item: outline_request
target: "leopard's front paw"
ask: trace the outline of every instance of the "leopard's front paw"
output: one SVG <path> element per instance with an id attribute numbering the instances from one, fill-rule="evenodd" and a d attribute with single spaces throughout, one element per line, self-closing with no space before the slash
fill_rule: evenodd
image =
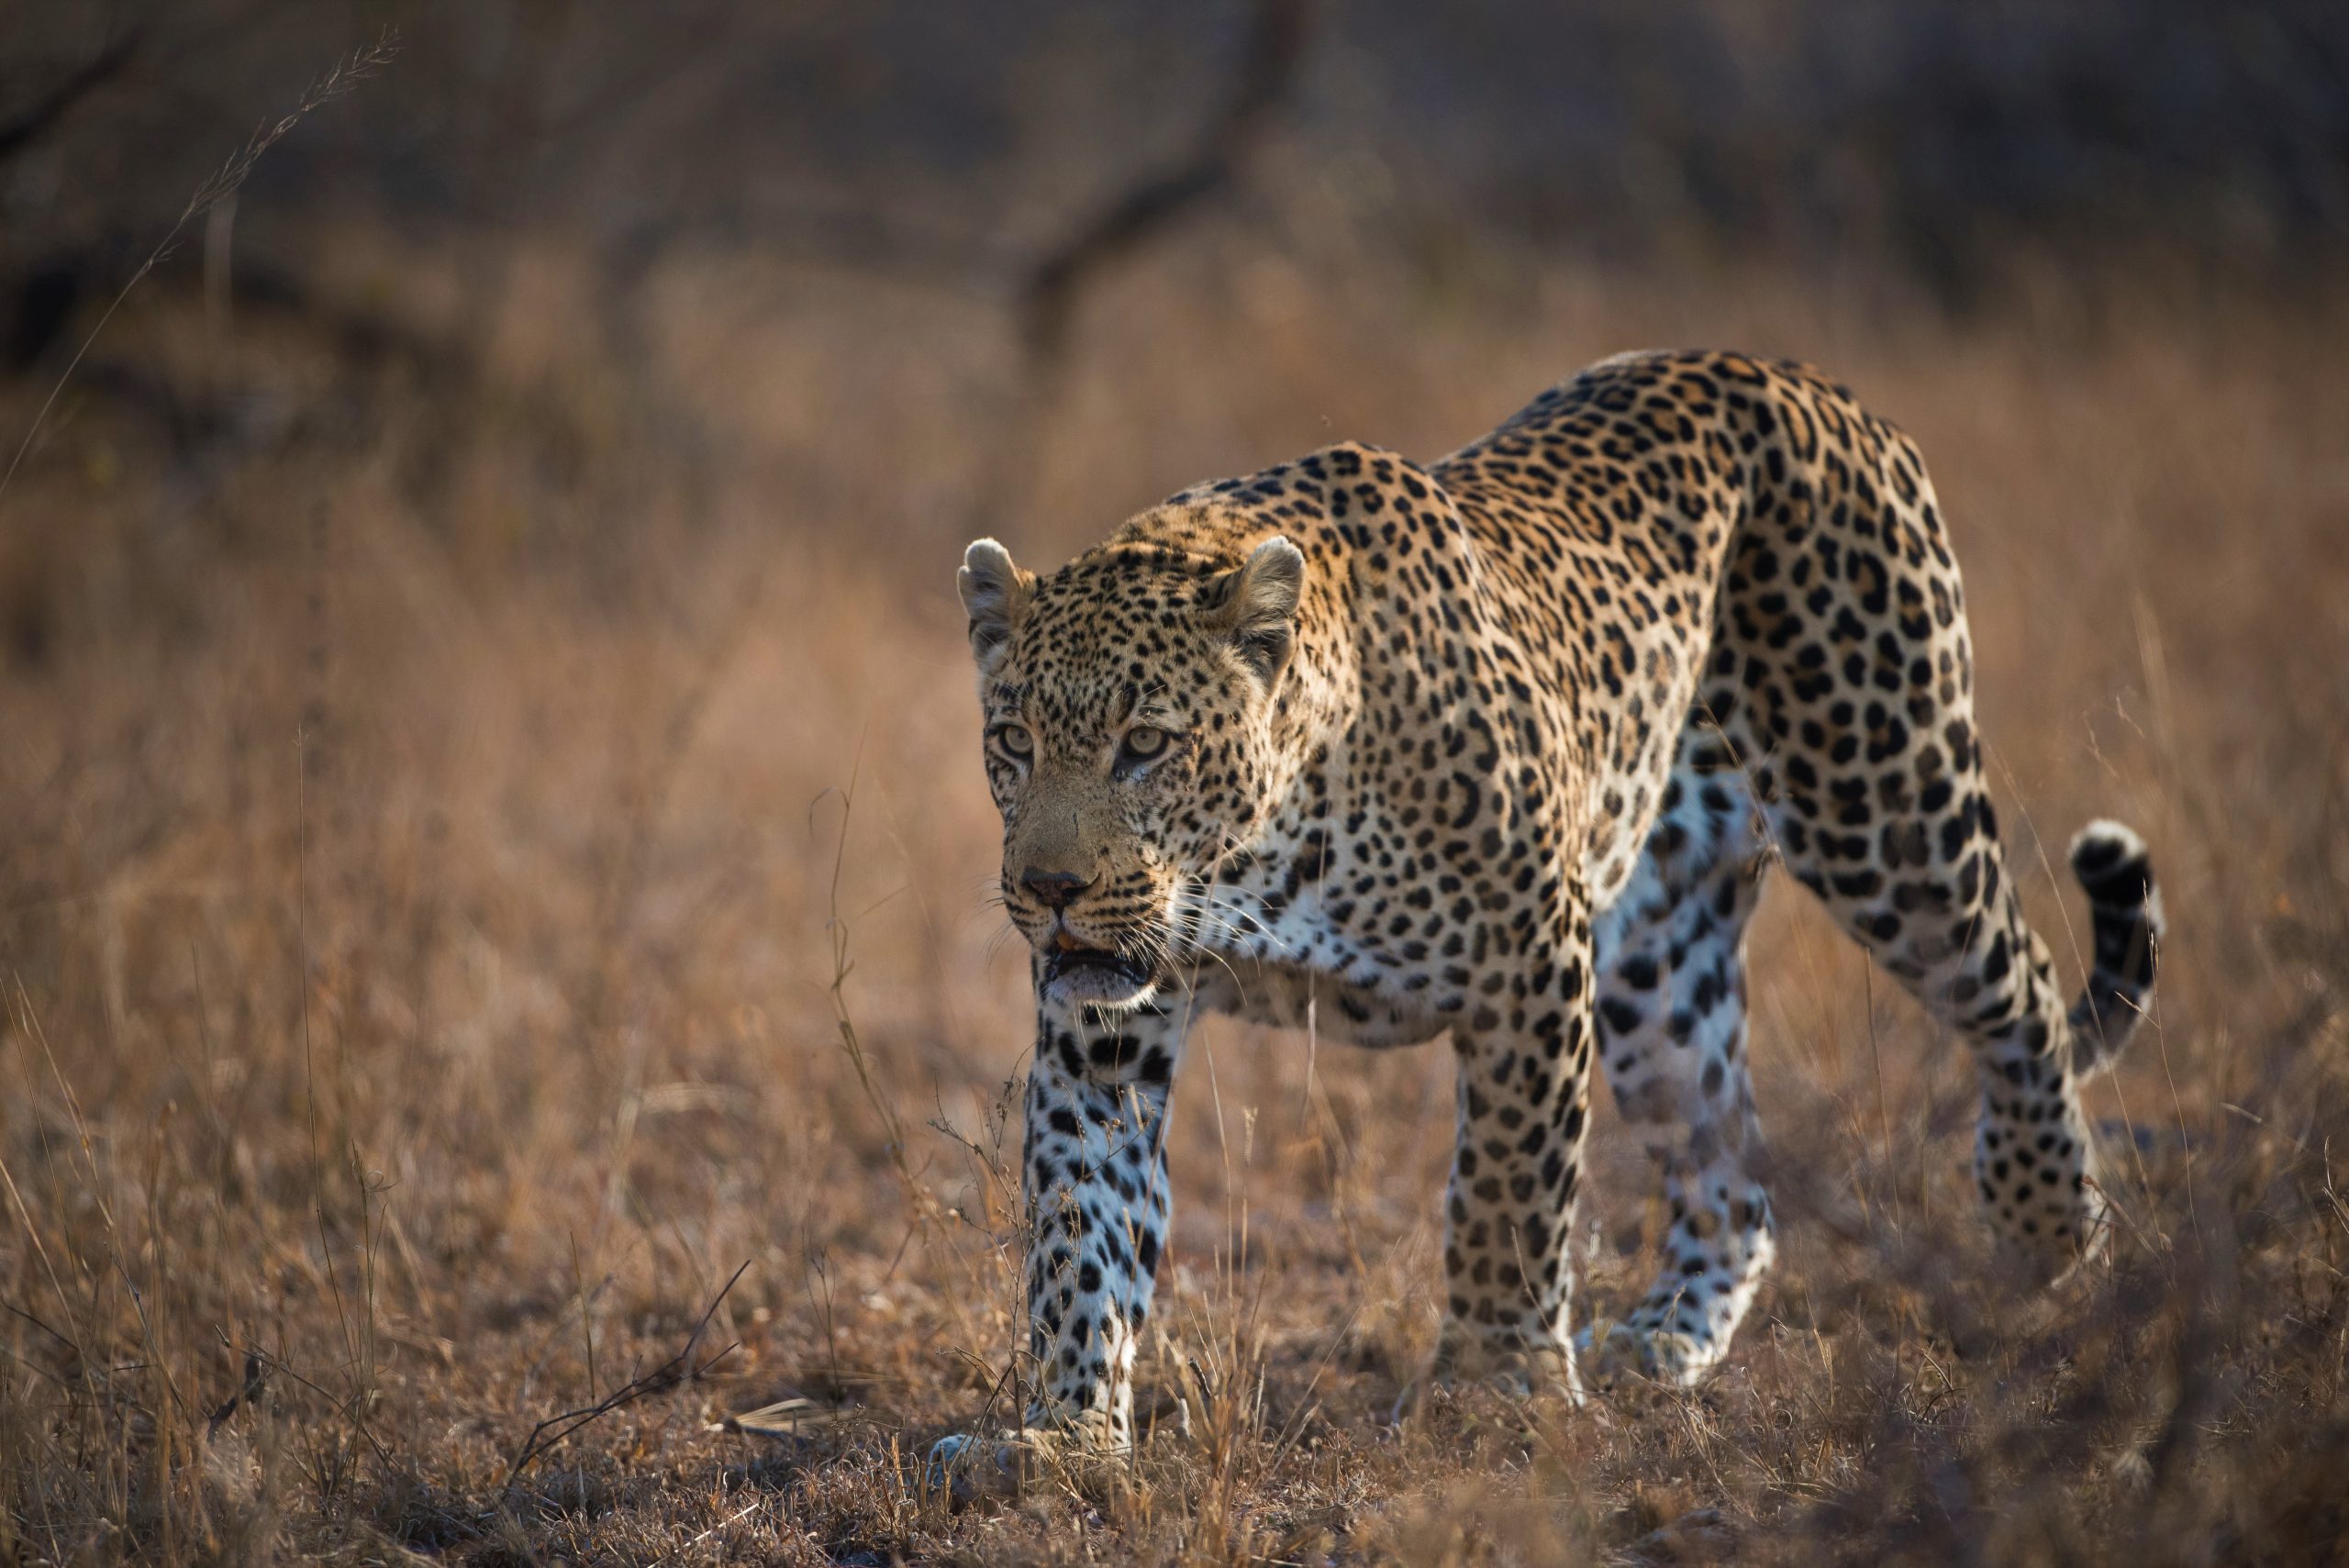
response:
<path id="1" fill-rule="evenodd" d="M 1012 1490 L 1018 1485 L 1025 1446 L 1020 1433 L 1000 1432 L 991 1435 L 977 1433 L 949 1435 L 933 1445 L 927 1458 L 925 1478 L 930 1488 L 960 1503 Z"/>
<path id="2" fill-rule="evenodd" d="M 1603 1386 L 1632 1374 L 1682 1388 L 1696 1384 L 1716 1359 L 1695 1336 L 1676 1330 L 1611 1321 L 1586 1326 L 1575 1335 L 1576 1351 L 1597 1385 Z"/>
<path id="3" fill-rule="evenodd" d="M 950 1435 L 931 1446 L 926 1463 L 927 1485 L 959 1503 L 1008 1493 L 1043 1467 L 1063 1474 L 1074 1467 L 1125 1455 L 1130 1446 L 1106 1420 L 1082 1420 L 1071 1425 L 1031 1425 L 1014 1430 Z"/>

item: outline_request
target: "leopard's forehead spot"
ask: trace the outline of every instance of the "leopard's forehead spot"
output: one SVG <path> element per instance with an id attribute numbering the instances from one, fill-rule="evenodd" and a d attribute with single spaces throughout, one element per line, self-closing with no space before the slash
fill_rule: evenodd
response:
<path id="1" fill-rule="evenodd" d="M 1202 558 L 1156 549 L 1116 546 L 1088 553 L 1041 580 L 1013 639 L 993 700 L 1019 709 L 1030 722 L 1087 735 L 1146 715 L 1188 718 L 1223 684 L 1202 619 L 1205 595 L 1217 566 Z"/>

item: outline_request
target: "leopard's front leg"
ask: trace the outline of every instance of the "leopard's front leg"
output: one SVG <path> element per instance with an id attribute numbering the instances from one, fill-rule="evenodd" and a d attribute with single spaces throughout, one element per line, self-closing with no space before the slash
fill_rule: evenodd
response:
<path id="1" fill-rule="evenodd" d="M 1022 1173 L 1026 1218 L 1025 1292 L 1029 1322 L 1029 1399 L 1021 1430 L 945 1439 L 931 1451 L 932 1472 L 940 1480 L 964 1465 L 990 1477 L 1021 1447 L 1091 1454 L 1123 1452 L 1132 1443 L 1132 1372 L 1139 1334 L 1147 1323 L 1170 1214 L 1163 1141 L 1168 1098 L 1190 1011 L 1188 998 L 1179 995 L 1119 1014 L 1040 1005 L 1039 1041 L 1027 1091 Z"/>
<path id="2" fill-rule="evenodd" d="M 1550 934 L 1530 942 L 1469 1005 L 1453 1029 L 1458 1059 L 1458 1139 L 1447 1197 L 1444 1258 L 1448 1296 L 1432 1373 L 1439 1383 L 1491 1378 L 1518 1392 L 1556 1391 L 1576 1399 L 1581 1396 L 1567 1319 L 1571 1285 L 1568 1248 L 1587 1111 L 1591 1043 L 1590 935 L 1587 916 L 1577 904 L 1562 913 Z"/>

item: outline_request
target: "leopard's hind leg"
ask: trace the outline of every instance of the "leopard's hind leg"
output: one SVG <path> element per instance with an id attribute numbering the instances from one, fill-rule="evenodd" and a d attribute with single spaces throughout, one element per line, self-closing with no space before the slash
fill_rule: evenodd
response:
<path id="1" fill-rule="evenodd" d="M 1761 1140 L 1749 1078 L 1745 929 L 1768 863 L 1768 850 L 1752 795 L 1716 735 L 1692 720 L 1637 869 L 1597 926 L 1597 1011 L 1606 1073 L 1624 1118 L 1641 1133 L 1660 1170 L 1670 1217 L 1663 1271 L 1643 1297 L 1619 1320 L 1584 1330 L 1583 1343 L 1595 1373 L 1626 1364 L 1667 1382 L 1692 1384 L 1720 1359 L 1775 1254 L 1772 1213 L 1759 1171 Z"/>
<path id="2" fill-rule="evenodd" d="M 2118 823 L 2095 822 L 2074 841 L 2071 863 L 2089 896 L 2095 948 L 2088 989 L 2068 1010 L 2047 946 L 2028 924 L 2005 857 L 1969 728 L 1962 715 L 1946 726 L 1915 806 L 1879 823 L 1869 842 L 1885 848 L 1876 864 L 1822 852 L 1837 837 L 1803 815 L 1811 797 L 1798 785 L 1770 808 L 1787 866 L 1895 977 L 1971 1046 L 1981 1090 L 1974 1163 L 1976 1188 L 2004 1251 L 2040 1279 L 2054 1279 L 2102 1250 L 2109 1237 L 2096 1150 L 2080 1105 L 2081 1082 L 2110 1062 L 2149 993 L 2161 916 L 2143 841 Z"/>
<path id="3" fill-rule="evenodd" d="M 1727 577 L 1705 707 L 1733 733 L 1783 862 L 1914 996 L 1967 1042 L 1982 1089 L 1975 1162 L 1976 1184 L 2004 1248 L 2041 1278 L 2060 1275 L 2104 1244 L 2106 1207 L 2078 1084 L 2112 1061 L 2150 995 L 2162 917 L 2143 843 L 2119 824 L 2095 823 L 2073 845 L 2072 866 L 2089 899 L 2095 940 L 2087 993 L 2067 1006 L 2047 947 L 2026 921 L 1987 789 L 1963 590 L 1931 483 L 1914 442 L 1816 380 L 1783 376 L 1775 388 L 1774 441 L 1738 560 Z"/>

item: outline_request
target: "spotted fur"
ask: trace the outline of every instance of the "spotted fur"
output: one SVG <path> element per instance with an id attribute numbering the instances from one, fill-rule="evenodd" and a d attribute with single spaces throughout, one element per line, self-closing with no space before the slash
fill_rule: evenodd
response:
<path id="1" fill-rule="evenodd" d="M 1744 930 L 1769 864 L 1778 861 L 1974 1051 L 1983 1088 L 1975 1173 L 1998 1237 L 2044 1277 L 2101 1244 L 2104 1207 L 2076 1085 L 2115 1054 L 2148 996 L 2162 920 L 2143 843 L 2124 827 L 2092 825 L 2071 857 L 2095 913 L 2088 991 L 2067 1012 L 2045 947 L 2025 923 L 1985 784 L 1960 579 L 1917 447 L 1814 371 L 1723 353 L 1625 355 L 1545 393 L 1491 435 L 1429 467 L 1356 443 L 1176 495 L 1045 579 L 1022 572 L 993 540 L 973 545 L 962 577 L 986 723 L 988 776 L 1006 824 L 1003 895 L 1034 951 L 1039 1021 L 1023 1165 L 1032 1224 L 1026 1280 L 1036 1387 L 1026 1428 L 1108 1451 L 1131 1441 L 1131 1370 L 1167 1232 L 1164 1116 L 1189 1022 L 1201 1009 L 1235 1012 L 1386 1047 L 1450 1035 L 1458 1059 L 1458 1139 L 1445 1209 L 1445 1302 L 1434 1373 L 1577 1389 L 1567 1250 L 1595 1060 L 1657 1161 L 1673 1219 L 1664 1276 L 1583 1351 L 1686 1383 L 1721 1357 L 1775 1251 L 1748 1067 Z"/>

